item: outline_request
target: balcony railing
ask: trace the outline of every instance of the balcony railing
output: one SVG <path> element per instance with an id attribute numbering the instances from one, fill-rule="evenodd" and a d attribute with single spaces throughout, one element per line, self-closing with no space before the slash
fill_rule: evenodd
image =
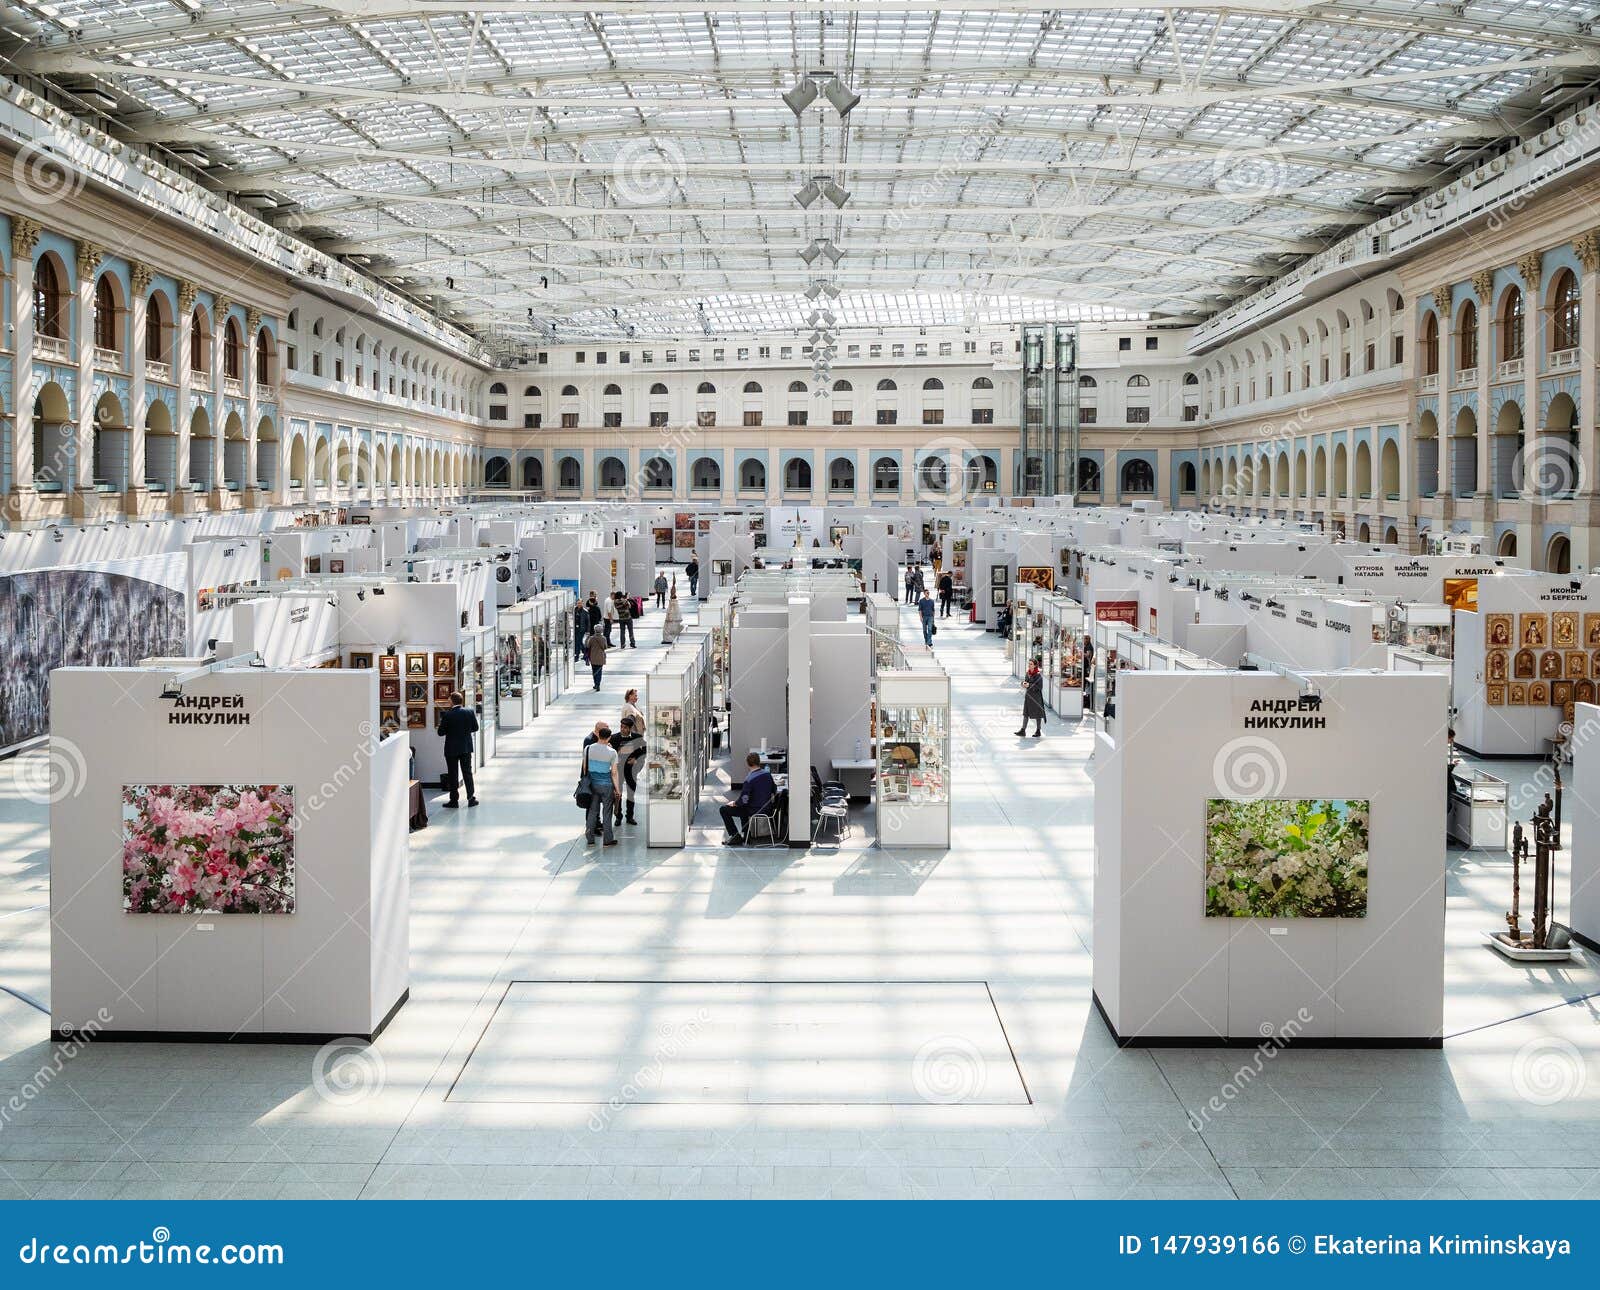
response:
<path id="1" fill-rule="evenodd" d="M 1576 347 L 1553 351 L 1548 357 L 1548 368 L 1552 371 L 1570 370 L 1579 366 L 1580 362 L 1581 350 Z"/>
<path id="2" fill-rule="evenodd" d="M 145 364 L 146 379 L 166 383 L 171 383 L 173 378 L 172 368 L 170 364 L 151 360 L 147 360 Z"/>
<path id="3" fill-rule="evenodd" d="M 237 378 L 225 377 L 223 381 L 223 389 L 225 394 L 238 398 L 244 398 L 244 389 L 243 382 Z"/>
<path id="4" fill-rule="evenodd" d="M 98 367 L 120 372 L 123 367 L 123 357 L 120 351 L 96 346 L 94 350 L 94 365 Z"/>
<path id="5" fill-rule="evenodd" d="M 1495 372 L 1496 380 L 1500 381 L 1521 378 L 1524 371 L 1524 361 L 1520 358 L 1501 361 L 1496 367 Z"/>
<path id="6" fill-rule="evenodd" d="M 1439 385 L 1439 377 L 1437 373 L 1421 376 L 1419 383 L 1419 390 L 1423 393 L 1432 393 L 1437 392 Z"/>
<path id="7" fill-rule="evenodd" d="M 34 351 L 36 356 L 51 360 L 63 362 L 68 361 L 68 346 L 65 339 L 35 332 Z"/>
<path id="8" fill-rule="evenodd" d="M 1474 367 L 1459 369 L 1452 374 L 1452 385 L 1456 388 L 1463 388 L 1475 386 L 1477 381 L 1478 369 Z"/>

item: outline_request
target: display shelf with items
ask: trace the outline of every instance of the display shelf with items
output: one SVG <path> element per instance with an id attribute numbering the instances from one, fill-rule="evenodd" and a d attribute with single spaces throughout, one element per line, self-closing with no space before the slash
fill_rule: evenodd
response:
<path id="1" fill-rule="evenodd" d="M 709 763 L 713 679 L 710 674 L 710 633 L 698 632 L 680 638 L 647 678 L 645 692 L 647 730 L 645 770 L 647 845 L 681 847 L 686 843 Z"/>
<path id="2" fill-rule="evenodd" d="M 1462 762 L 1458 761 L 1450 766 L 1448 789 L 1447 834 L 1467 848 L 1506 851 L 1509 845 L 1508 782 Z"/>
<path id="3" fill-rule="evenodd" d="M 951 773 L 950 736 L 950 690 L 948 676 L 934 667 L 880 673 L 875 717 L 878 770 L 875 788 L 877 840 L 881 847 L 948 847 L 950 834 Z"/>
<path id="4" fill-rule="evenodd" d="M 1052 709 L 1064 718 L 1075 719 L 1082 716 L 1084 696 L 1084 609 L 1078 603 L 1062 595 L 1054 595 L 1048 602 L 1047 609 L 1049 626 L 1051 667 L 1047 689 Z"/>
<path id="5" fill-rule="evenodd" d="M 508 731 L 521 729 L 537 716 L 539 709 L 539 688 L 534 676 L 534 664 L 537 653 L 536 633 L 537 607 L 532 601 L 522 601 L 499 611 L 497 618 L 496 664 L 500 700 L 499 725 Z"/>
<path id="6" fill-rule="evenodd" d="M 872 667 L 874 675 L 903 665 L 903 652 L 900 647 L 900 607 L 893 598 L 882 593 L 871 593 L 865 599 L 865 616 L 872 644 Z"/>

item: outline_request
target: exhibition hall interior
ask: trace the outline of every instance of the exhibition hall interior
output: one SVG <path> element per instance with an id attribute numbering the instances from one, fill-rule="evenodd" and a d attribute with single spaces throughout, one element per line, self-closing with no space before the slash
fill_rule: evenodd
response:
<path id="1" fill-rule="evenodd" d="M 607 9 L 556 0 L 12 0 L 0 28 L 0 1199 L 1597 1199 L 1600 1189 L 1600 622 L 1600 25 L 1559 0 L 1112 4 L 636 0 Z"/>

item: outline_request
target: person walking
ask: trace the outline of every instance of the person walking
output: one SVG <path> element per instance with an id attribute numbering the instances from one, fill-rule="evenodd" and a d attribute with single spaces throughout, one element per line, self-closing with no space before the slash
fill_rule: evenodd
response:
<path id="1" fill-rule="evenodd" d="M 1025 693 L 1022 728 L 1014 733 L 1019 737 L 1025 737 L 1027 724 L 1030 720 L 1034 722 L 1034 738 L 1041 737 L 1046 713 L 1043 690 L 1042 658 L 1036 655 L 1030 662 L 1023 684 Z"/>
<path id="2" fill-rule="evenodd" d="M 931 648 L 933 643 L 933 637 L 936 631 L 935 614 L 936 607 L 933 598 L 924 589 L 917 605 L 920 617 L 924 642 L 925 646 Z"/>
<path id="3" fill-rule="evenodd" d="M 451 808 L 459 808 L 459 784 L 464 783 L 469 808 L 478 805 L 473 774 L 474 735 L 480 727 L 475 712 L 465 707 L 463 694 L 457 690 L 450 695 L 451 707 L 439 716 L 439 733 L 443 736 L 449 797 L 444 806 Z"/>
<path id="4" fill-rule="evenodd" d="M 574 612 L 573 621 L 573 657 L 574 661 L 583 656 L 585 643 L 589 634 L 591 623 L 590 612 L 586 601 L 579 601 Z"/>
<path id="5" fill-rule="evenodd" d="M 594 690 L 598 691 L 601 687 L 602 676 L 607 657 L 609 642 L 606 634 L 597 623 L 591 630 L 587 643 L 587 658 L 592 671 Z"/>
<path id="6" fill-rule="evenodd" d="M 664 572 L 659 571 L 653 585 L 655 596 L 655 607 L 660 610 L 665 608 L 668 585 L 668 581 Z"/>
<path id="7" fill-rule="evenodd" d="M 685 569 L 686 576 L 688 580 L 690 596 L 696 598 L 698 582 L 700 575 L 700 567 L 697 557 L 692 556 Z"/>
<path id="8" fill-rule="evenodd" d="M 637 647 L 634 626 L 634 607 L 626 595 L 619 591 L 614 596 L 616 607 L 616 618 L 618 630 L 618 648 Z"/>
<path id="9" fill-rule="evenodd" d="M 939 575 L 937 584 L 939 593 L 940 617 L 950 618 L 954 591 L 954 583 L 952 575 L 947 571 Z"/>
<path id="10" fill-rule="evenodd" d="M 612 632 L 617 619 L 617 594 L 613 591 L 602 602 L 602 617 L 605 641 L 608 646 L 612 644 Z"/>
<path id="11" fill-rule="evenodd" d="M 594 740 L 583 749 L 582 774 L 586 779 L 589 790 L 585 831 L 586 845 L 593 845 L 597 836 L 603 836 L 605 847 L 616 846 L 612 814 L 615 798 L 621 787 L 620 763 L 617 752 L 611 744 L 611 729 L 602 721 L 594 730 Z"/>
<path id="12" fill-rule="evenodd" d="M 907 604 L 915 604 L 921 596 L 923 580 L 920 568 L 913 564 L 908 571 L 906 580 Z"/>

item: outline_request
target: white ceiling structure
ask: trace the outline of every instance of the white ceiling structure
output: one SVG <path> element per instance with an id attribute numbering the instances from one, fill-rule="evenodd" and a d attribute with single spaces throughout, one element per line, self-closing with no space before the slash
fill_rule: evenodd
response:
<path id="1" fill-rule="evenodd" d="M 843 325 L 927 325 L 1050 317 L 1204 317 L 1522 133 L 1539 113 L 1569 102 L 1600 76 L 1596 5 L 1554 0 L 1378 0 L 1133 4 L 1021 0 L 617 0 L 607 9 L 564 0 L 13 0 L 2 27 L 11 76 L 45 79 L 106 129 L 188 169 L 257 214 L 419 297 L 502 346 L 539 338 L 798 328 L 809 284 L 834 283 Z M 861 96 L 846 116 L 822 94 L 797 115 L 781 98 L 805 75 Z M 849 199 L 802 207 L 794 194 L 813 179 L 832 179 Z M 805 264 L 800 250 L 829 240 L 843 257 Z"/>

